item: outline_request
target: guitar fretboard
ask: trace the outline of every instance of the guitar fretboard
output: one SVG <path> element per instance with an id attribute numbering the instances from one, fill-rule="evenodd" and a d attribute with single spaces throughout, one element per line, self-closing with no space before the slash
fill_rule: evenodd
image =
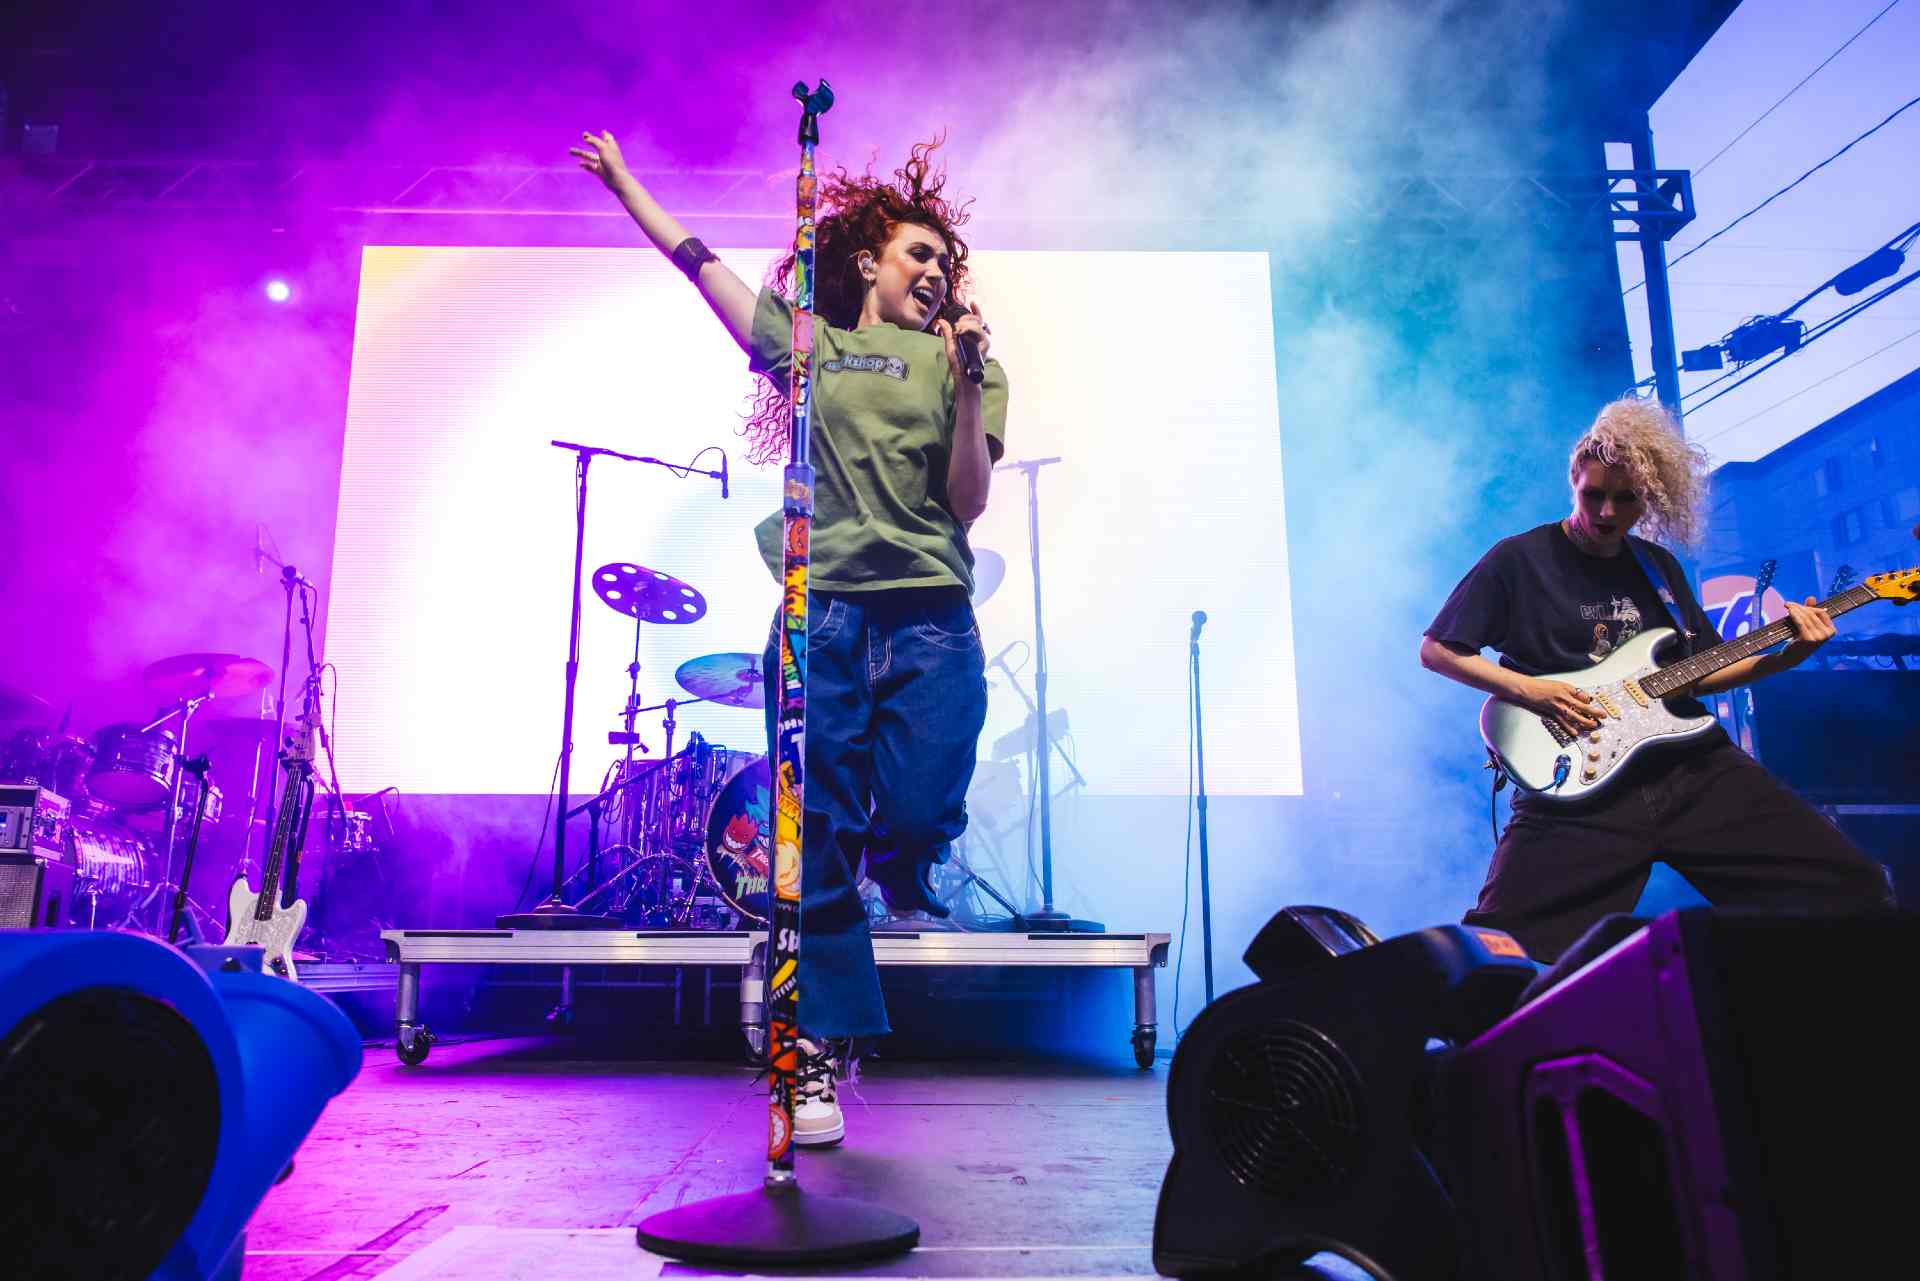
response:
<path id="1" fill-rule="evenodd" d="M 1655 697 L 1665 697 L 1680 692 L 1716 671 L 1793 638 L 1795 634 L 1790 620 L 1783 619 L 1665 667 L 1640 682 L 1641 689 Z M 1819 607 L 1836 617 L 1877 599 L 1878 594 L 1863 584 L 1838 593 L 1821 602 Z"/>

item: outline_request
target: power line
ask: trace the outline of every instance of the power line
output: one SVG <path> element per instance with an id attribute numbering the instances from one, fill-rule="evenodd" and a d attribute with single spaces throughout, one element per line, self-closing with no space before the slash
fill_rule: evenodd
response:
<path id="1" fill-rule="evenodd" d="M 1738 217 L 1715 233 L 1678 256 L 1668 264 L 1669 270 L 1706 247 L 1741 223 L 1769 205 L 1845 154 L 1855 146 L 1883 128 L 1900 115 L 1920 103 L 1920 97 L 1914 97 L 1880 121 L 1753 208 Z M 1623 297 L 1644 286 L 1644 279 L 1623 291 Z"/>
<path id="2" fill-rule="evenodd" d="M 1693 171 L 1695 179 L 1821 72 L 1828 65 L 1863 35 L 1891 10 L 1899 4 L 1900 0 L 1891 1 L 1791 89 L 1710 158 Z"/>
<path id="3" fill-rule="evenodd" d="M 1747 372 L 1730 386 L 1687 410 L 1688 414 L 1693 414 L 1806 348 L 1871 306 L 1904 287 L 1920 277 L 1920 270 L 1904 276 L 1877 293 L 1855 304 L 1807 331 L 1797 347 L 1782 352 L 1764 364 Z M 1731 376 L 1731 371 L 1694 392 L 1704 391 Z"/>
<path id="4" fill-rule="evenodd" d="M 1701 444 L 1718 438 L 1767 414 L 1789 402 L 1846 373 L 1900 344 L 1920 335 L 1919 327 L 1888 344 L 1761 410 L 1708 436 L 1700 438 L 1695 442 Z"/>
<path id="5" fill-rule="evenodd" d="M 1797 346 L 1783 351 L 1765 364 L 1748 372 L 1731 386 L 1690 408 L 1689 412 L 1695 412 L 1736 389 L 1748 381 L 1801 351 L 1871 306 L 1920 277 L 1920 271 L 1916 271 L 1896 281 L 1878 293 L 1838 313 L 1806 331 Z"/>

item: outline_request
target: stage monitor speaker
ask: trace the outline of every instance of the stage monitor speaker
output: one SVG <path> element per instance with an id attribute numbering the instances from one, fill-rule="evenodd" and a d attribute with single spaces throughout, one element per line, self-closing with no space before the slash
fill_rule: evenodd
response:
<path id="1" fill-rule="evenodd" d="M 1373 935 L 1355 922 L 1323 936 L 1316 929 L 1334 924 L 1323 908 L 1284 911 L 1261 932 L 1261 958 L 1279 958 L 1271 979 L 1226 994 L 1199 1014 L 1179 1042 L 1168 1077 L 1168 1117 L 1175 1151 L 1160 1193 L 1153 1238 L 1153 1263 L 1162 1275 L 1194 1278 L 1290 1266 L 1322 1251 L 1339 1254 L 1387 1281 L 1451 1277 L 1457 1250 L 1457 1214 L 1420 1148 L 1428 1120 L 1427 1091 L 1438 1049 L 1469 1040 L 1505 1015 L 1537 970 L 1510 937 L 1496 931 L 1444 926 L 1334 953 Z"/>
<path id="2" fill-rule="evenodd" d="M 1460 1050 L 1440 1073 L 1438 1127 L 1432 1151 L 1469 1222 L 1469 1275 L 1489 1281 L 1768 1281 L 1886 1275 L 1911 1268 L 1911 1180 L 1901 1174 L 1919 1142 L 1909 987 L 1920 961 L 1920 918 L 1909 915 L 1843 919 L 1750 916 L 1690 908 L 1638 929 Z"/>
<path id="3" fill-rule="evenodd" d="M 63 863 L 46 861 L 32 855 L 0 852 L 0 928 L 24 928 L 51 927 L 65 924 L 70 910 L 74 875 L 72 868 Z"/>

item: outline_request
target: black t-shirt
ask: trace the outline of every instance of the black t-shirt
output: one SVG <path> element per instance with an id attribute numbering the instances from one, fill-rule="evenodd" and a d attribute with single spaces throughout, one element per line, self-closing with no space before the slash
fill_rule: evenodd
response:
<path id="1" fill-rule="evenodd" d="M 1499 541 L 1457 585 L 1425 633 L 1437 641 L 1500 652 L 1502 665 L 1532 677 L 1576 672 L 1596 664 L 1621 645 L 1651 627 L 1677 627 L 1682 634 L 1658 655 L 1664 665 L 1721 642 L 1719 635 L 1699 605 L 1677 560 L 1657 544 L 1636 538 L 1632 541 L 1657 564 L 1676 599 L 1671 606 L 1659 597 L 1629 548 L 1612 557 L 1595 557 L 1579 551 L 1557 521 Z M 1707 710 L 1692 698 L 1673 698 L 1668 704 L 1677 715 L 1704 716 Z"/>

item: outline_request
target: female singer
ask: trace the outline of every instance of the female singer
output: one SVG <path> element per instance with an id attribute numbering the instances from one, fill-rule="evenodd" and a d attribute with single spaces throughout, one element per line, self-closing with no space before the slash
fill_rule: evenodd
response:
<path id="1" fill-rule="evenodd" d="M 967 282 L 966 208 L 942 195 L 946 176 L 931 164 L 937 142 L 918 145 L 890 180 L 839 171 L 822 175 L 817 225 L 812 454 L 817 483 L 811 544 L 801 969 L 801 1100 L 795 1115 L 795 1143 L 823 1147 L 845 1136 L 834 1086 L 840 1039 L 889 1031 L 858 881 L 861 863 L 895 909 L 947 914 L 928 889 L 927 872 L 966 827 L 964 801 L 985 716 L 984 654 L 970 603 L 973 561 L 966 530 L 987 508 L 992 463 L 1002 455 L 1008 391 L 1001 365 L 987 358 L 982 384 L 965 377 L 958 337 L 971 333 L 984 357 L 991 340 L 978 310 L 953 302 Z M 631 174 L 612 135 L 587 133 L 571 153 L 615 195 L 647 236 L 692 282 L 764 381 L 745 427 L 752 462 L 778 460 L 787 448 L 794 255 L 789 250 L 757 293 L 670 216 Z M 778 511 L 756 529 L 763 556 L 778 577 L 782 520 Z M 769 757 L 777 699 L 777 645 L 766 650 Z"/>

